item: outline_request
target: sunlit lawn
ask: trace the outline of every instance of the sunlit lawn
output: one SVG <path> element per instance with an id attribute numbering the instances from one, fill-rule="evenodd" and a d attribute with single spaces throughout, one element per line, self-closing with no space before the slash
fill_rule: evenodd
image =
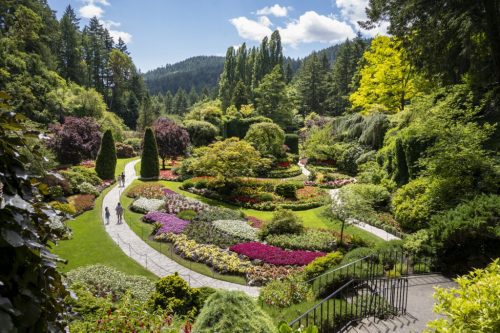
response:
<path id="1" fill-rule="evenodd" d="M 60 241 L 58 245 L 53 249 L 53 252 L 68 261 L 67 265 L 61 264 L 60 269 L 65 272 L 78 267 L 94 264 L 104 264 L 115 268 L 126 273 L 143 275 L 152 278 L 156 277 L 122 252 L 122 251 L 108 235 L 105 230 L 101 218 L 102 197 L 109 192 L 110 188 L 107 188 L 96 201 L 94 209 L 84 213 L 68 223 L 73 233 L 73 237 L 69 240 Z M 133 158 L 129 159 L 119 159 L 117 164 L 116 175 L 122 172 L 125 164 L 133 160 Z"/>

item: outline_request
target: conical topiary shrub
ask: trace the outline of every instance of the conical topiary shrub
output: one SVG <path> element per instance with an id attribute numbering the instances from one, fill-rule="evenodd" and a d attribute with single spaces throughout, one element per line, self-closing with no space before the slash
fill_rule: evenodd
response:
<path id="1" fill-rule="evenodd" d="M 110 179 L 114 179 L 115 175 L 115 171 L 117 160 L 115 144 L 113 136 L 111 130 L 107 130 L 104 134 L 101 141 L 101 145 L 97 156 L 95 170 L 97 174 L 101 179 L 105 180 Z"/>
<path id="2" fill-rule="evenodd" d="M 151 128 L 147 128 L 144 134 L 143 145 L 143 149 L 141 159 L 141 167 L 140 174 L 142 179 L 157 179 L 159 176 L 159 158 L 157 145 L 155 137 L 153 132 Z"/>

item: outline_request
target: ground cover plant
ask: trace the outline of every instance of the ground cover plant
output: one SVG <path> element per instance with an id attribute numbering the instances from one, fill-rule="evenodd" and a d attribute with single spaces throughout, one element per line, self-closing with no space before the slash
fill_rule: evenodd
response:
<path id="1" fill-rule="evenodd" d="M 271 245 L 286 249 L 295 250 L 305 250 L 329 252 L 336 248 L 336 237 L 330 232 L 325 230 L 311 229 L 307 229 L 300 234 L 290 234 L 270 235 L 265 238 L 266 242 Z"/>
<path id="2" fill-rule="evenodd" d="M 217 220 L 212 222 L 215 228 L 222 232 L 230 235 L 240 239 L 244 241 L 256 241 L 258 238 L 257 233 L 257 229 L 250 226 L 246 221 L 234 220 Z"/>
<path id="3" fill-rule="evenodd" d="M 162 209 L 165 205 L 165 201 L 160 199 L 150 199 L 142 197 L 140 197 L 134 201 L 131 206 L 131 210 L 142 213 L 148 213 L 154 211 L 158 211 Z"/>
<path id="4" fill-rule="evenodd" d="M 294 251 L 288 251 L 277 247 L 255 242 L 249 242 L 235 245 L 230 247 L 230 250 L 249 258 L 249 259 L 253 260 L 257 259 L 269 264 L 278 265 L 306 265 L 318 257 L 326 255 L 322 252 L 304 251 L 300 250 Z"/>
<path id="5" fill-rule="evenodd" d="M 176 216 L 171 214 L 153 211 L 146 214 L 143 218 L 144 221 L 148 223 L 156 223 L 157 225 L 156 236 L 164 233 L 172 233 L 177 234 L 181 233 L 185 230 L 189 223 L 189 221 L 184 220 Z"/>

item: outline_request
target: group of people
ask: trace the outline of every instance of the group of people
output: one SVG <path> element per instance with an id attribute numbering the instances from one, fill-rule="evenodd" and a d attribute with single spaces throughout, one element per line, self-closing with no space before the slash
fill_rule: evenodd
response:
<path id="1" fill-rule="evenodd" d="M 117 218 L 117 224 L 122 224 L 123 220 L 123 214 L 124 210 L 120 202 L 118 202 L 116 208 L 115 206 L 115 210 Z M 119 187 L 125 187 L 125 175 L 123 171 L 119 176 L 118 174 L 117 182 L 118 180 Z M 106 225 L 108 225 L 110 221 L 110 217 L 111 215 L 110 211 L 108 207 L 105 207 L 105 217 Z"/>

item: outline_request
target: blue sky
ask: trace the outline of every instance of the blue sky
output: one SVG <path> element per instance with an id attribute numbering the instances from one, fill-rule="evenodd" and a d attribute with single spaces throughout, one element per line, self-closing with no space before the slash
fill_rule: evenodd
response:
<path id="1" fill-rule="evenodd" d="M 229 0 L 58 0 L 49 0 L 50 7 L 56 11 L 59 19 L 68 3 L 72 5 L 81 19 L 82 25 L 87 23 L 89 18 L 96 15 L 111 32 L 116 40 L 120 35 L 127 43 L 135 63 L 143 72 L 170 63 L 174 63 L 189 57 L 199 55 L 224 55 L 228 46 L 239 45 L 245 41 L 248 45 L 257 45 L 262 38 L 274 30 L 279 29 L 283 40 L 285 56 L 302 57 L 314 50 L 318 50 L 335 44 L 353 36 L 359 29 L 356 22 L 365 19 L 364 9 L 368 0 L 313 0 L 291 1 Z M 365 36 L 372 36 L 385 31 L 385 25 L 372 31 L 361 31 Z"/>

